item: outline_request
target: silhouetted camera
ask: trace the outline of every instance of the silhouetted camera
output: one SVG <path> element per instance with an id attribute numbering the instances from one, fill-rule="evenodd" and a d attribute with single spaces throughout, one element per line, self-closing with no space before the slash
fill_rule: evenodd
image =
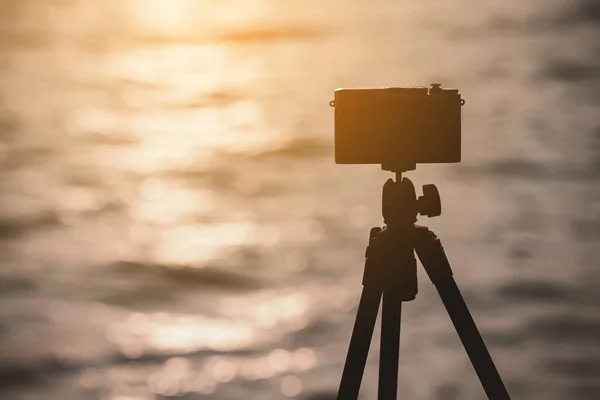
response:
<path id="1" fill-rule="evenodd" d="M 339 164 L 381 164 L 383 169 L 398 172 L 414 169 L 417 163 L 452 163 L 461 161 L 461 107 L 464 103 L 457 89 L 442 89 L 440 84 L 433 84 L 429 87 L 362 89 L 336 89 L 334 100 L 331 104 L 335 109 L 335 162 Z"/>

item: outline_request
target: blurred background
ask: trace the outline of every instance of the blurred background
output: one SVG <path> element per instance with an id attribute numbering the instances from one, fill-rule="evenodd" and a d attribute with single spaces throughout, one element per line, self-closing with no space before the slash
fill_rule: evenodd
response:
<path id="1" fill-rule="evenodd" d="M 328 105 L 335 87 L 386 86 L 425 86 L 434 81 L 460 89 L 467 106 L 463 107 L 463 164 L 422 166 L 408 175 L 416 184 L 437 183 L 443 198 L 443 215 L 425 221 L 442 239 L 464 295 L 514 399 L 600 399 L 600 181 L 600 2 L 592 0 L 477 1 L 237 0 L 0 0 L 0 398 L 5 399 L 104 399 L 108 400 L 183 399 L 334 399 L 354 319 L 369 229 L 380 224 L 380 190 L 389 175 L 377 166 L 337 166 L 333 164 L 333 111 Z M 404 309 L 399 387 L 403 399 L 466 400 L 486 398 L 434 289 L 420 270 L 420 295 Z M 377 343 L 375 339 L 363 386 L 363 399 L 373 398 L 376 388 Z"/>

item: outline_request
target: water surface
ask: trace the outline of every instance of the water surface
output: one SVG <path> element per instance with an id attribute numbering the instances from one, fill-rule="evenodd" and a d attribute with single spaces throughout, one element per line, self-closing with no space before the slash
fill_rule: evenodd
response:
<path id="1" fill-rule="evenodd" d="M 6 399 L 159 399 L 170 397 L 228 399 L 334 398 L 353 321 L 369 227 L 381 224 L 379 195 L 387 174 L 375 166 L 334 166 L 332 154 L 332 110 L 328 106 L 334 87 L 426 85 L 435 81 L 460 89 L 467 103 L 463 110 L 463 164 L 424 166 L 409 175 L 418 185 L 436 182 L 443 196 L 443 216 L 425 222 L 441 236 L 462 289 L 510 391 L 516 399 L 595 399 L 600 396 L 599 295 L 600 220 L 598 175 L 600 79 L 599 7 L 595 1 L 494 2 L 490 1 L 243 1 L 139 0 L 94 2 L 82 0 L 2 1 L 0 38 L 0 394 Z M 405 399 L 484 399 L 484 394 L 435 293 L 422 273 L 419 298 L 405 307 L 400 368 L 400 390 Z M 365 399 L 376 390 L 376 340 L 363 385 Z"/>

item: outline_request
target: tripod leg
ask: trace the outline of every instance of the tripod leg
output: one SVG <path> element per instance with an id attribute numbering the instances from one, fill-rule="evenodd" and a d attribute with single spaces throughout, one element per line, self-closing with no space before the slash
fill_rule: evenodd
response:
<path id="1" fill-rule="evenodd" d="M 488 350 L 461 294 L 454 280 L 441 285 L 436 286 L 448 313 L 464 347 L 474 367 L 488 397 L 491 400 L 510 400 L 510 397 L 488 351 Z"/>
<path id="2" fill-rule="evenodd" d="M 449 263 L 440 241 L 434 233 L 423 227 L 415 227 L 416 239 L 415 249 L 426 271 L 437 290 L 465 349 L 487 395 L 489 400 L 510 400 L 510 397 L 489 353 L 456 283 Z"/>
<path id="3" fill-rule="evenodd" d="M 398 292 L 393 290 L 385 290 L 383 294 L 382 315 L 381 340 L 380 347 L 379 376 L 378 400 L 396 400 L 397 396 L 398 375 L 399 353 L 402 302 Z"/>
<path id="4" fill-rule="evenodd" d="M 356 400 L 358 396 L 374 328 L 381 299 L 382 293 L 381 289 L 368 286 L 364 286 L 361 296 L 347 356 L 337 397 L 337 400 Z"/>

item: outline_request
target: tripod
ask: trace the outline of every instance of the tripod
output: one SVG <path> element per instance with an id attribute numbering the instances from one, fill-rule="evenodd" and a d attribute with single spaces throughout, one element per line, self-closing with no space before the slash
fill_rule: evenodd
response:
<path id="1" fill-rule="evenodd" d="M 380 302 L 382 301 L 381 337 L 379 367 L 378 400 L 395 400 L 397 396 L 400 329 L 402 302 L 414 300 L 418 290 L 415 251 L 425 270 L 438 292 L 489 400 L 511 400 L 454 279 L 452 271 L 440 241 L 435 234 L 426 227 L 415 225 L 417 214 L 433 217 L 441 215 L 441 201 L 435 185 L 423 185 L 423 195 L 417 199 L 413 182 L 399 174 L 396 181 L 389 179 L 383 186 L 382 212 L 386 226 L 382 228 L 372 228 L 366 253 L 366 261 L 363 278 L 363 288 L 339 389 L 336 400 L 357 400 Z"/>

